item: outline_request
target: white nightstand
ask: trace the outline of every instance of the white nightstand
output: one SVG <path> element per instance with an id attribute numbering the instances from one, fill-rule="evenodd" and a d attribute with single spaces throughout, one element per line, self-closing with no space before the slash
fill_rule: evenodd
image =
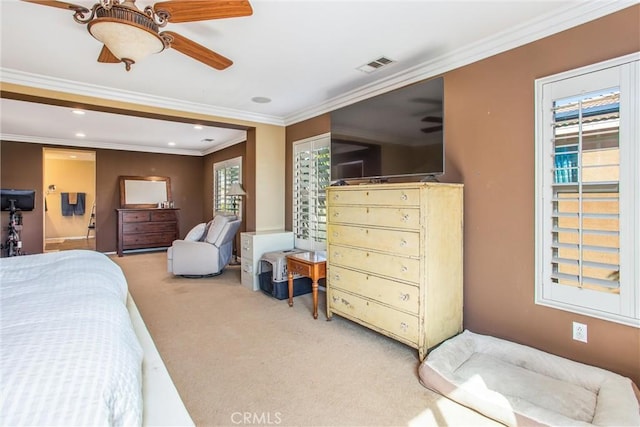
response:
<path id="1" fill-rule="evenodd" d="M 242 232 L 240 240 L 241 252 L 241 281 L 244 286 L 251 290 L 256 291 L 260 289 L 258 271 L 260 259 L 264 253 L 268 252 L 293 249 L 294 245 L 294 237 L 292 231 L 276 230 L 274 231 Z"/>

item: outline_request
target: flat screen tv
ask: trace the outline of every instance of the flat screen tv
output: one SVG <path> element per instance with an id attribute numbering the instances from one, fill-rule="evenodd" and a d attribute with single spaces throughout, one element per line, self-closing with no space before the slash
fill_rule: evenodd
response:
<path id="1" fill-rule="evenodd" d="M 439 77 L 416 83 L 379 95 L 331 112 L 331 183 L 355 181 L 383 182 L 388 181 L 410 181 L 444 174 L 444 110 L 443 106 L 444 84 L 443 78 Z"/>
<path id="2" fill-rule="evenodd" d="M 23 211 L 32 211 L 35 207 L 35 190 L 0 189 L 0 209 L 4 211 L 12 210 L 12 208 Z"/>

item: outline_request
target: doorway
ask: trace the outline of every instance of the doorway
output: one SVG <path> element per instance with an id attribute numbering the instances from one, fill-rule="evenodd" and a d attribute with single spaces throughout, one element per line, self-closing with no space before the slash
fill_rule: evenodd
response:
<path id="1" fill-rule="evenodd" d="M 70 149 L 43 148 L 43 153 L 44 223 L 44 252 L 51 252 L 74 249 L 84 249 L 95 250 L 97 233 L 95 213 L 96 191 L 96 164 L 94 151 Z"/>

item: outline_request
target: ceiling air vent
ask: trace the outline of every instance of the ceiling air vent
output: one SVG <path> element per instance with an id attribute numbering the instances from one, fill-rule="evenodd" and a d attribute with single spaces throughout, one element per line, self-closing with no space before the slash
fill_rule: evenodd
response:
<path id="1" fill-rule="evenodd" d="M 384 57 L 379 58 L 374 60 L 368 63 L 357 68 L 357 70 L 367 73 L 370 73 L 381 68 L 394 62 L 394 61 L 388 58 Z"/>

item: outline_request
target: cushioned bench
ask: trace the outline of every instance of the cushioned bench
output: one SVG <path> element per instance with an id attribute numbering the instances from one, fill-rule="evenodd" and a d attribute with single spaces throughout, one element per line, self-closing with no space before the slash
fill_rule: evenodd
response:
<path id="1" fill-rule="evenodd" d="M 465 331 L 432 351 L 419 367 L 419 378 L 423 385 L 459 403 L 507 425 L 526 425 L 583 426 L 588 425 L 611 426 L 640 426 L 640 407 L 638 401 L 638 390 L 630 379 L 605 370 L 566 359 L 529 347 L 492 337 Z"/>

